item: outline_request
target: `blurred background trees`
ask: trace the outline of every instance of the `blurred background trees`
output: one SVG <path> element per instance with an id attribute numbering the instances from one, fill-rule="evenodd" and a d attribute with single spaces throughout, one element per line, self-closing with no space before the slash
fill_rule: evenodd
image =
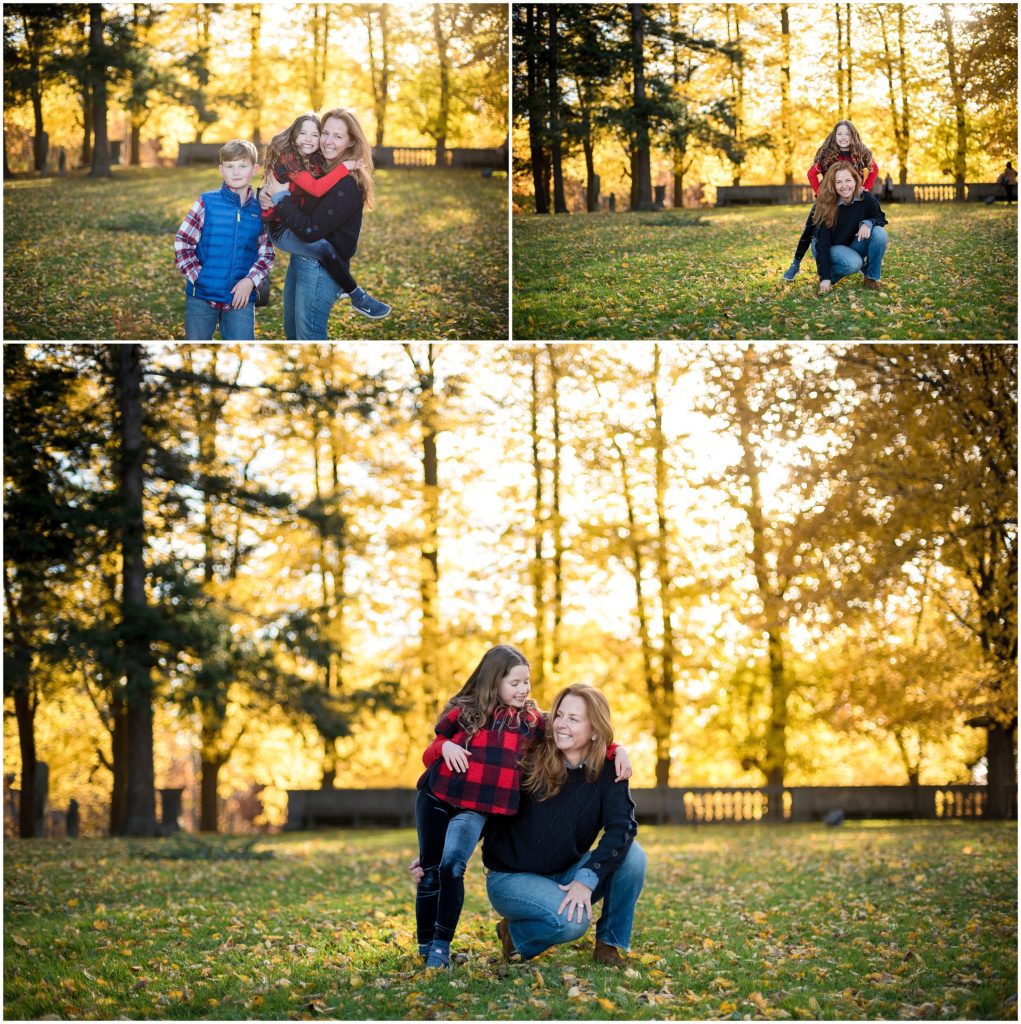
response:
<path id="1" fill-rule="evenodd" d="M 119 147 L 121 163 L 151 166 L 175 160 L 180 143 L 248 138 L 261 147 L 302 113 L 342 106 L 356 110 L 368 136 L 377 146 L 501 146 L 507 141 L 507 8 L 500 4 L 424 4 L 414 8 L 385 4 L 61 4 L 59 11 L 35 4 L 7 5 L 4 10 L 5 170 L 57 170 L 57 150 L 64 152 L 68 167 L 90 166 L 95 174 L 107 174 L 113 144 Z"/>
<path id="2" fill-rule="evenodd" d="M 998 3 L 922 5 L 916 4 L 594 4 L 515 4 L 513 18 L 515 187 L 521 208 L 538 212 L 593 209 L 595 176 L 602 196 L 615 195 L 618 207 L 649 208 L 653 186 L 664 186 L 667 206 L 696 205 L 718 185 L 804 183 L 815 152 L 838 119 L 851 119 L 872 151 L 883 175 L 901 182 L 992 181 L 1016 155 L 1017 25 L 1011 6 Z M 560 174 L 564 199 L 558 208 L 550 205 L 550 180 Z"/>
<path id="3" fill-rule="evenodd" d="M 1015 779 L 1017 617 L 1016 347 L 999 345 L 834 345 L 813 347 L 537 346 L 526 348 L 235 345 L 10 347 L 5 352 L 5 774 L 30 788 L 35 759 L 49 763 L 53 803 L 80 802 L 85 830 L 139 831 L 155 787 L 185 787 L 187 812 L 201 829 L 281 822 L 287 788 L 413 785 L 436 713 L 490 644 L 509 640 L 526 650 L 541 705 L 568 682 L 589 681 L 605 690 L 636 767 L 636 785 L 891 784 L 989 781 L 992 813 Z"/>

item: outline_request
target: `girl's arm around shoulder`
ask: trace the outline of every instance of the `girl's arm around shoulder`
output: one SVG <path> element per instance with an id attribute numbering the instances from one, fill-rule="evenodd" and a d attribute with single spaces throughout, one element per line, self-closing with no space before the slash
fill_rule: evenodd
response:
<path id="1" fill-rule="evenodd" d="M 870 170 L 863 183 L 863 189 L 866 191 L 870 191 L 878 177 L 879 169 L 877 162 L 873 159 Z"/>
<path id="2" fill-rule="evenodd" d="M 292 191 L 297 188 L 317 198 L 321 198 L 337 184 L 340 180 L 349 175 L 349 171 L 344 163 L 340 162 L 337 166 L 322 177 L 317 179 L 310 172 L 302 170 L 296 173 L 291 177 Z"/>
<path id="3" fill-rule="evenodd" d="M 813 190 L 813 194 L 817 195 L 821 182 L 821 174 L 819 166 L 813 163 L 808 172 L 808 178 Z"/>

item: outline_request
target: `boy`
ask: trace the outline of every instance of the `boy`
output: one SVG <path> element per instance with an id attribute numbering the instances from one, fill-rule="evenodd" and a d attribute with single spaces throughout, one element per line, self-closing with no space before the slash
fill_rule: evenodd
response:
<path id="1" fill-rule="evenodd" d="M 260 204 L 250 182 L 257 168 L 257 150 L 250 141 L 235 139 L 226 144 L 219 150 L 219 169 L 224 183 L 219 189 L 201 194 L 187 214 L 175 238 L 175 262 L 186 278 L 185 332 L 187 340 L 211 340 L 218 324 L 222 340 L 254 340 L 254 293 L 274 264 L 274 251 L 263 225 Z"/>

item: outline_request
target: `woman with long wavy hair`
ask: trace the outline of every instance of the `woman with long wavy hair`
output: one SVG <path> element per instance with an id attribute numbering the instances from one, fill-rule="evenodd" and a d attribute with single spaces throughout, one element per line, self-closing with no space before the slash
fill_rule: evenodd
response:
<path id="1" fill-rule="evenodd" d="M 815 227 L 812 249 L 820 280 L 820 293 L 827 293 L 837 281 L 852 274 L 863 272 L 866 288 L 880 289 L 882 262 L 889 241 L 884 226 L 887 220 L 876 198 L 870 193 L 863 191 L 860 174 L 846 163 L 840 162 L 830 166 L 821 182 L 813 216 Z"/>
<path id="2" fill-rule="evenodd" d="M 644 882 L 646 856 L 635 840 L 637 822 L 627 783 L 616 784 L 613 763 L 606 760 L 606 748 L 614 740 L 609 707 L 603 694 L 591 686 L 578 684 L 566 687 L 555 698 L 544 735 L 523 758 L 521 803 L 516 816 L 491 823 L 483 842 L 483 861 L 487 871 L 487 892 L 494 909 L 503 916 L 496 929 L 506 958 L 531 959 L 550 947 L 580 938 L 590 926 L 593 904 L 602 901 L 602 911 L 596 927 L 593 955 L 597 963 L 616 967 L 627 962 L 620 952 L 629 950 L 635 907 Z"/>

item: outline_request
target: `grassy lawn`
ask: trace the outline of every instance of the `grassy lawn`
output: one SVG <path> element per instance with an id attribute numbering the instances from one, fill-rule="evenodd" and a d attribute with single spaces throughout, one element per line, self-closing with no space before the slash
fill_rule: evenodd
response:
<path id="1" fill-rule="evenodd" d="M 6 339 L 183 339 L 184 279 L 174 265 L 173 235 L 198 193 L 216 187 L 220 179 L 214 166 L 191 168 L 117 170 L 112 181 L 77 177 L 4 183 L 4 331 Z M 507 178 L 498 174 L 486 180 L 473 170 L 417 171 L 382 170 L 376 173 L 377 211 L 365 215 L 359 249 L 351 267 L 357 280 L 372 294 L 392 304 L 395 312 L 386 321 L 372 322 L 352 311 L 346 301 L 337 302 L 329 326 L 330 339 L 502 339 L 507 337 Z M 256 339 L 283 339 L 283 285 L 288 256 L 278 252 L 270 306 L 256 312 Z"/>
<path id="2" fill-rule="evenodd" d="M 787 206 L 542 217 L 523 215 L 514 218 L 514 337 L 524 339 L 672 338 L 801 339 L 1017 339 L 1017 206 L 925 204 L 889 209 L 890 245 L 884 260 L 882 292 L 866 291 L 860 274 L 840 282 L 829 295 L 819 297 L 816 267 L 811 255 L 806 256 L 799 276 L 791 286 L 781 281 L 806 217 L 806 207 Z"/>
<path id="3" fill-rule="evenodd" d="M 501 963 L 477 854 L 468 869 L 466 905 L 453 951 L 465 955 L 451 974 L 420 971 L 415 953 L 413 894 L 405 869 L 416 848 L 413 831 L 328 832 L 263 838 L 255 848 L 267 858 L 198 859 L 200 840 L 6 841 L 4 864 L 4 997 L 6 1018 L 316 1019 L 671 1019 L 1016 1018 L 1017 862 L 1016 824 L 869 822 L 842 826 L 643 827 L 639 836 L 649 855 L 650 873 L 640 902 L 629 968 L 620 972 L 591 963 L 591 938 L 549 951 L 525 965 Z M 240 853 L 237 840 L 216 839 L 209 850 Z"/>

